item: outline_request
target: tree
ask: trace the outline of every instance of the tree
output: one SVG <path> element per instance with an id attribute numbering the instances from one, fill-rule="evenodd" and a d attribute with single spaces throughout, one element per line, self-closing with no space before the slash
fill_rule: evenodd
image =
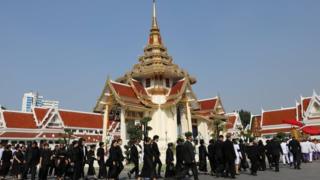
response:
<path id="1" fill-rule="evenodd" d="M 148 136 L 148 132 L 153 129 L 147 124 L 151 121 L 151 119 L 150 117 L 146 117 L 141 120 L 140 119 L 140 124 L 129 124 L 128 129 L 127 127 L 127 132 L 129 135 L 129 139 L 132 140 L 142 139 L 143 136 L 146 137 Z M 143 129 L 142 127 L 143 125 Z"/>
<path id="2" fill-rule="evenodd" d="M 244 110 L 240 110 L 239 113 L 239 117 L 240 115 L 241 122 L 244 128 L 246 128 L 248 124 L 249 126 L 251 119 L 251 112 Z"/>
<path id="3" fill-rule="evenodd" d="M 280 133 L 277 133 L 276 137 L 280 140 L 282 141 L 283 140 L 287 137 L 287 134 L 283 132 L 278 132 Z"/>
<path id="4" fill-rule="evenodd" d="M 221 131 L 223 131 L 225 126 L 224 123 L 224 121 L 220 119 L 215 119 L 214 122 L 214 133 L 212 134 L 212 138 L 218 139 Z"/>

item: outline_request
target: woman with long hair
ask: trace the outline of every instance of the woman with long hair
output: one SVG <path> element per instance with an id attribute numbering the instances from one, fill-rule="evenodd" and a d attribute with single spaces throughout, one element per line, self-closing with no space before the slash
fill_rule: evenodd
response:
<path id="1" fill-rule="evenodd" d="M 154 164 L 154 157 L 152 149 L 152 142 L 151 138 L 147 137 L 145 140 L 144 147 L 143 167 L 139 178 L 138 179 L 138 180 L 142 178 L 156 179 L 156 176 Z"/>

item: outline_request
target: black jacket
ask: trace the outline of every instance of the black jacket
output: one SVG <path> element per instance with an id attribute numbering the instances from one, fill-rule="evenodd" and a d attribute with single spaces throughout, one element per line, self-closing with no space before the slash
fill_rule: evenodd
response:
<path id="1" fill-rule="evenodd" d="M 132 145 L 130 153 L 130 161 L 134 163 L 140 162 L 139 161 L 139 153 L 137 148 L 136 145 Z"/>
<path id="2" fill-rule="evenodd" d="M 176 147 L 176 159 L 177 163 L 182 163 L 183 161 L 183 157 L 184 159 L 183 155 L 184 151 L 183 150 L 183 145 L 179 145 L 179 143 Z"/>
<path id="3" fill-rule="evenodd" d="M 214 151 L 214 144 L 210 144 L 208 147 L 208 156 L 210 161 L 213 161 L 215 156 Z"/>
<path id="4" fill-rule="evenodd" d="M 227 161 L 234 161 L 236 158 L 236 156 L 233 142 L 227 139 L 223 144 L 223 149 L 224 159 Z"/>
<path id="5" fill-rule="evenodd" d="M 281 156 L 279 155 L 283 153 L 282 150 L 281 146 L 279 142 L 280 141 L 274 140 L 273 139 L 270 143 L 270 147 L 271 155 L 274 156 Z"/>
<path id="6" fill-rule="evenodd" d="M 158 146 L 159 145 L 155 142 L 153 142 L 152 145 L 152 150 L 155 157 L 159 158 L 161 154 L 160 153 Z"/>
<path id="7" fill-rule="evenodd" d="M 194 147 L 190 141 L 186 141 L 184 144 L 183 149 L 183 157 L 184 161 L 186 164 L 190 164 L 195 163 L 195 151 Z"/>
<path id="8" fill-rule="evenodd" d="M 214 144 L 214 152 L 215 160 L 222 161 L 224 157 L 223 156 L 223 141 L 219 140 Z"/>
<path id="9" fill-rule="evenodd" d="M 174 155 L 172 150 L 169 148 L 168 148 L 166 152 L 166 164 L 170 164 L 173 163 L 174 159 Z"/>
<path id="10" fill-rule="evenodd" d="M 301 153 L 301 147 L 300 143 L 296 140 L 292 139 L 294 140 L 291 140 L 289 144 L 289 148 L 290 152 L 292 152 L 294 154 Z"/>

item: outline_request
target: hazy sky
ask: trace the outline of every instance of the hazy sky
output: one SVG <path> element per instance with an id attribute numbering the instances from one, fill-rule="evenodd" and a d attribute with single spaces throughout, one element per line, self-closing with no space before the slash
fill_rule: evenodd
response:
<path id="1" fill-rule="evenodd" d="M 163 40 L 175 62 L 199 80 L 193 88 L 199 98 L 209 98 L 220 94 L 227 112 L 242 108 L 258 114 L 262 107 L 266 110 L 283 107 L 293 106 L 300 95 L 311 96 L 313 89 L 320 93 L 320 0 L 267 0 L 263 1 L 249 0 L 234 1 L 230 0 L 158 0 L 158 18 Z M 114 79 L 125 73 L 138 61 L 138 56 L 142 55 L 151 24 L 151 0 L 57 0 L 53 1 L 45 0 L 0 0 L 0 103 L 10 109 L 20 109 L 22 94 L 30 90 L 37 91 L 49 99 L 59 100 L 63 108 L 88 111 L 92 110 L 101 92 L 108 75 Z"/>

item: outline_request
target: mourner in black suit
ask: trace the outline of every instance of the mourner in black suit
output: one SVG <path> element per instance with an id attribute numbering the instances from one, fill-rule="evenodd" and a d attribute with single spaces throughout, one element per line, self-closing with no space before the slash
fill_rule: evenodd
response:
<path id="1" fill-rule="evenodd" d="M 211 169 L 211 174 L 214 175 L 212 174 L 216 173 L 216 167 L 214 162 L 215 162 L 214 156 L 215 158 L 214 149 L 214 145 L 215 143 L 213 139 L 209 141 L 208 150 L 208 156 Z"/>
<path id="2" fill-rule="evenodd" d="M 291 141 L 289 143 L 289 149 L 293 156 L 293 160 L 294 168 L 297 169 L 301 169 L 300 164 L 301 166 L 301 146 L 298 140 L 297 141 L 295 137 L 293 137 Z"/>
<path id="3" fill-rule="evenodd" d="M 226 141 L 223 144 L 223 152 L 225 163 L 225 176 L 228 177 L 230 173 L 231 177 L 231 178 L 235 178 L 235 173 L 236 175 L 235 168 L 235 164 L 236 156 L 234 146 L 232 141 L 231 140 L 231 135 L 229 132 L 226 137 Z"/>
<path id="4" fill-rule="evenodd" d="M 272 161 L 275 167 L 275 171 L 278 172 L 279 172 L 279 168 L 280 154 L 282 154 L 282 150 L 279 140 L 278 140 L 275 138 L 271 140 L 270 144 L 270 148 L 272 157 Z"/>
<path id="5" fill-rule="evenodd" d="M 118 178 L 124 168 L 123 164 L 124 158 L 121 146 L 122 146 L 122 139 L 118 139 L 117 141 L 117 145 L 116 149 L 118 161 L 117 164 L 118 164 L 117 171 L 117 176 Z"/>
<path id="6" fill-rule="evenodd" d="M 7 145 L 6 145 L 1 158 L 0 161 L 1 162 L 0 165 L 0 177 L 1 179 L 5 179 L 9 172 L 11 165 L 11 161 L 13 158 L 12 152 L 11 150 L 11 146 Z"/>
<path id="7" fill-rule="evenodd" d="M 140 178 L 143 178 L 156 179 L 156 175 L 153 161 L 154 157 L 152 147 L 151 140 L 152 139 L 148 137 L 145 139 L 144 148 L 143 166 L 140 176 Z"/>
<path id="8" fill-rule="evenodd" d="M 250 167 L 251 173 L 251 175 L 257 176 L 257 172 L 259 167 L 259 163 L 261 156 L 260 158 L 259 148 L 255 142 L 254 143 L 254 139 L 250 139 L 250 142 L 249 147 L 248 145 L 246 149 L 249 160 L 250 158 L 251 165 L 251 169 Z"/>
<path id="9" fill-rule="evenodd" d="M 266 149 L 262 141 L 260 140 L 258 143 L 259 160 L 259 167 L 260 165 L 259 169 L 262 171 L 265 171 L 266 169 Z"/>
<path id="10" fill-rule="evenodd" d="M 183 154 L 184 166 L 184 170 L 182 174 L 178 176 L 178 179 L 182 178 L 183 179 L 188 173 L 190 169 L 191 169 L 195 180 L 198 180 L 198 172 L 195 159 L 195 149 L 192 143 L 192 133 L 190 132 L 185 134 L 186 138 L 186 141 L 183 146 Z"/>
<path id="11" fill-rule="evenodd" d="M 180 138 L 177 140 L 176 153 L 176 174 L 181 174 L 183 170 L 183 148 L 184 140 Z"/>
<path id="12" fill-rule="evenodd" d="M 139 153 L 138 148 L 137 146 L 139 145 L 139 141 L 137 140 L 136 139 L 131 147 L 130 154 L 130 163 L 131 161 L 134 165 L 134 167 L 128 174 L 130 180 L 132 175 L 134 173 L 135 173 L 135 177 L 137 178 L 139 174 Z"/>
<path id="13" fill-rule="evenodd" d="M 157 142 L 159 141 L 159 136 L 155 135 L 153 138 L 152 149 L 153 149 L 154 159 L 154 166 L 156 170 L 158 170 L 157 173 L 157 177 L 160 178 L 161 178 L 161 173 L 162 163 L 160 159 L 161 154 L 159 150 Z M 157 167 L 158 165 L 158 168 Z"/>
<path id="14" fill-rule="evenodd" d="M 105 150 L 103 146 L 105 145 L 103 144 L 105 143 L 101 142 L 99 143 L 99 147 L 97 151 L 97 158 L 99 166 L 99 168 L 98 179 L 105 178 L 106 178 L 107 170 L 106 172 L 105 159 Z"/>
<path id="15" fill-rule="evenodd" d="M 52 151 L 49 148 L 49 144 L 47 143 L 46 142 L 43 146 L 43 148 L 41 152 L 40 159 L 40 165 L 39 176 L 39 180 L 47 180 L 48 173 L 51 162 L 52 155 Z"/>
<path id="16" fill-rule="evenodd" d="M 216 175 L 217 177 L 221 177 L 223 175 L 225 160 L 224 162 L 223 149 L 223 141 L 224 137 L 221 135 L 220 135 L 218 140 L 217 141 L 214 146 L 214 155 L 216 171 Z"/>
<path id="17" fill-rule="evenodd" d="M 83 141 L 81 138 L 75 145 L 74 149 L 73 147 L 72 157 L 72 161 L 74 165 L 74 169 L 73 180 L 77 180 L 81 178 L 83 178 L 83 174 L 84 168 L 83 166 L 85 162 L 85 154 L 83 145 Z"/>
<path id="18" fill-rule="evenodd" d="M 204 140 L 200 140 L 199 153 L 199 171 L 207 173 L 208 172 L 207 167 L 207 159 L 208 153 L 206 147 L 204 143 Z"/>
<path id="19" fill-rule="evenodd" d="M 172 148 L 173 150 L 173 143 L 169 143 L 168 146 L 166 153 L 166 167 L 165 178 L 171 178 L 175 176 L 174 159 L 174 154 Z"/>

